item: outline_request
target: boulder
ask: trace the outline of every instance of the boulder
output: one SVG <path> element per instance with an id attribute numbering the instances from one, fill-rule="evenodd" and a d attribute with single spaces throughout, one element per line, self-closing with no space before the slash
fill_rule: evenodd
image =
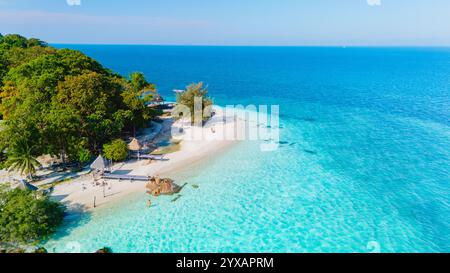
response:
<path id="1" fill-rule="evenodd" d="M 176 185 L 172 179 L 166 178 L 152 177 L 148 183 L 146 185 L 147 193 L 148 193 L 154 196 L 165 195 L 171 195 L 177 193 L 181 190 L 180 186 Z"/>

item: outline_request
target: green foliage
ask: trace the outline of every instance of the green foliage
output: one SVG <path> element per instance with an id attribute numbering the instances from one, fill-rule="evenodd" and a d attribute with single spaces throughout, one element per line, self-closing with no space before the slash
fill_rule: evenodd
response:
<path id="1" fill-rule="evenodd" d="M 34 46 L 30 48 L 26 48 L 14 47 L 4 52 L 5 58 L 9 67 L 11 68 L 16 67 L 24 63 L 28 62 L 41 56 L 51 54 L 55 54 L 56 50 L 54 48 L 48 47 Z"/>
<path id="2" fill-rule="evenodd" d="M 78 131 L 81 123 L 81 117 L 75 109 L 71 107 L 61 107 L 53 105 L 44 115 L 42 126 L 39 130 L 38 133 L 42 138 L 43 145 L 45 145 L 45 153 L 58 156 L 62 159 L 64 164 L 67 157 L 72 158 L 77 158 L 79 148 L 82 147 L 83 139 L 79 137 Z"/>
<path id="3" fill-rule="evenodd" d="M 27 43 L 27 47 L 37 47 L 35 46 L 43 47 L 47 47 L 48 45 L 47 43 L 40 40 L 36 38 L 32 38 L 28 39 Z"/>
<path id="4" fill-rule="evenodd" d="M 111 115 L 120 105 L 120 96 L 121 86 L 106 76 L 95 72 L 90 72 L 75 76 L 67 76 L 63 82 L 60 82 L 57 88 L 56 101 L 57 105 L 63 105 L 77 110 L 80 115 L 87 116 L 97 113 L 103 115 Z"/>
<path id="5" fill-rule="evenodd" d="M 8 63 L 7 59 L 5 55 L 5 51 L 0 48 L 0 88 L 2 85 L 2 80 L 3 78 L 6 74 L 8 70 Z"/>
<path id="6" fill-rule="evenodd" d="M 32 191 L 17 189 L 9 190 L 4 187 L 0 189 L 0 241 L 5 243 L 18 244 L 33 244 L 47 238 L 55 232 L 57 228 L 62 222 L 64 214 L 64 208 L 58 203 L 52 201 L 45 197 L 39 197 Z"/>
<path id="7" fill-rule="evenodd" d="M 110 143 L 104 145 L 103 148 L 105 157 L 114 161 L 121 161 L 125 160 L 128 154 L 128 148 L 126 142 L 120 139 L 115 139 L 117 140 L 114 140 Z"/>
<path id="8" fill-rule="evenodd" d="M 24 37 L 20 35 L 16 34 L 10 34 L 2 37 L 2 38 L 0 41 L 3 46 L 8 47 L 19 47 L 24 48 L 28 46 L 28 40 Z"/>
<path id="9" fill-rule="evenodd" d="M 84 148 L 81 148 L 78 152 L 78 156 L 77 161 L 82 165 L 86 164 L 87 163 L 90 161 L 92 156 L 89 150 Z"/>
<path id="10" fill-rule="evenodd" d="M 191 116 L 191 121 L 194 122 L 194 118 L 195 98 L 201 98 L 202 106 L 202 115 L 203 119 L 209 118 L 210 114 L 207 110 L 213 103 L 212 99 L 208 97 L 208 91 L 206 87 L 203 87 L 203 82 L 193 83 L 187 86 L 185 91 L 177 94 L 177 106 L 174 110 L 174 113 L 180 112 L 180 106 L 184 106 L 189 108 Z"/>
<path id="11" fill-rule="evenodd" d="M 0 129 L 0 147 L 9 148 L 19 139 L 24 139 L 32 149 L 33 156 L 48 154 L 60 157 L 64 163 L 67 159 L 80 162 L 80 150 L 85 156 L 87 149 L 93 155 L 97 154 L 105 143 L 146 126 L 147 122 L 161 113 L 146 106 L 156 91 L 155 86 L 148 82 L 142 73 L 132 73 L 129 80 L 113 73 L 91 58 L 78 51 L 66 49 L 58 50 L 37 39 L 27 39 L 19 35 L 6 35 L 0 39 L 0 113 L 3 119 L 2 131 Z"/>
<path id="12" fill-rule="evenodd" d="M 139 92 L 143 90 L 147 87 L 151 88 L 149 83 L 147 82 L 143 73 L 137 72 L 130 74 L 130 80 L 131 90 L 135 92 Z"/>
<path id="13" fill-rule="evenodd" d="M 128 129 L 132 130 L 134 136 L 137 128 L 145 126 L 146 122 L 151 119 L 155 116 L 159 114 L 159 112 L 155 112 L 155 110 L 147 107 L 146 103 L 151 101 L 156 90 L 154 85 L 146 81 L 144 75 L 137 72 L 130 75 L 130 81 L 126 89 L 122 94 L 123 101 L 126 106 L 132 113 L 131 117 L 127 123 L 132 125 Z"/>
<path id="14" fill-rule="evenodd" d="M 29 179 L 32 179 L 33 174 L 36 173 L 36 168 L 40 166 L 40 163 L 36 159 L 33 154 L 33 147 L 30 147 L 26 141 L 21 139 L 15 143 L 9 149 L 7 154 L 8 158 L 5 164 L 9 170 L 19 171 L 22 175 L 25 174 L 27 175 Z"/>
<path id="15" fill-rule="evenodd" d="M 48 54 L 52 54 L 56 52 L 56 50 L 47 46 L 47 44 L 39 40 L 34 38 L 28 39 L 19 35 L 8 35 L 2 37 L 0 33 L 0 87 L 2 84 L 2 82 L 9 69 L 30 61 L 42 55 Z"/>

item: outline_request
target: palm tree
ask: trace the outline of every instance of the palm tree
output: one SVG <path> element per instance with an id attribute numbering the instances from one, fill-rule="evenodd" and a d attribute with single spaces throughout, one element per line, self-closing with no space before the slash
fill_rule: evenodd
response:
<path id="1" fill-rule="evenodd" d="M 8 158 L 6 162 L 6 167 L 7 165 L 9 170 L 19 171 L 21 175 L 26 174 L 29 179 L 33 181 L 33 176 L 36 172 L 36 168 L 41 165 L 36 159 L 33 154 L 34 147 L 30 147 L 26 141 L 19 141 L 13 145 L 8 153 Z"/>

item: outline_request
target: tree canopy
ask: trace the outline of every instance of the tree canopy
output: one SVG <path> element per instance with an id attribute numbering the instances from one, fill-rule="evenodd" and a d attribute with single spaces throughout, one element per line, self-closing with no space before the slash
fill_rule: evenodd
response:
<path id="1" fill-rule="evenodd" d="M 114 140 L 110 143 L 104 145 L 104 154 L 107 159 L 110 159 L 114 161 L 120 161 L 125 160 L 128 154 L 128 148 L 126 142 L 121 139 L 118 139 Z"/>
<path id="2" fill-rule="evenodd" d="M 133 134 L 158 115 L 158 111 L 147 106 L 147 102 L 151 100 L 156 91 L 155 86 L 147 81 L 142 73 L 132 73 L 128 79 L 112 72 L 93 59 L 76 50 L 64 49 L 56 49 L 37 39 L 28 39 L 19 35 L 0 36 L 0 114 L 3 120 L 0 131 L 0 146 L 10 153 L 8 148 L 20 143 L 26 143 L 29 147 L 33 147 L 31 156 L 35 157 L 44 154 L 48 154 L 60 157 L 64 163 L 66 159 L 73 161 L 86 160 L 88 154 L 94 155 L 100 153 L 104 144 L 128 134 Z"/>
<path id="3" fill-rule="evenodd" d="M 43 239 L 47 238 L 55 232 L 58 226 L 62 223 L 64 214 L 64 208 L 58 203 L 52 201 L 45 197 L 40 196 L 34 192 L 27 190 L 17 189 L 11 190 L 4 186 L 0 188 L 0 242 L 5 243 L 18 244 L 32 244 L 38 242 Z"/>
<path id="4" fill-rule="evenodd" d="M 174 114 L 182 110 L 178 109 L 182 106 L 186 107 L 189 109 L 191 116 L 191 121 L 194 122 L 194 115 L 195 113 L 194 108 L 196 107 L 195 102 L 195 98 L 199 98 L 201 102 L 202 118 L 205 119 L 210 117 L 210 113 L 207 113 L 207 107 L 212 106 L 213 102 L 211 98 L 208 95 L 208 91 L 207 87 L 204 87 L 202 82 L 198 83 L 193 83 L 187 86 L 185 91 L 177 94 L 177 106 L 178 108 L 174 110 Z"/>
<path id="5" fill-rule="evenodd" d="M 40 163 L 33 156 L 33 147 L 29 147 L 28 143 L 21 141 L 23 142 L 17 142 L 12 146 L 10 148 L 9 156 L 5 164 L 8 168 L 14 170 L 18 171 L 22 174 L 26 174 L 31 181 L 33 179 L 33 175 L 36 171 L 36 168 L 40 166 Z"/>

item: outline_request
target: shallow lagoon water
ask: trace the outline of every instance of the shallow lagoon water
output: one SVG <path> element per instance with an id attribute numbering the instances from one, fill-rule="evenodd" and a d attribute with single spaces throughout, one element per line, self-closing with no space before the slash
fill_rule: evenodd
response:
<path id="1" fill-rule="evenodd" d="M 218 104 L 280 104 L 281 139 L 279 149 L 273 152 L 261 152 L 259 142 L 247 141 L 175 175 L 179 184 L 188 183 L 177 200 L 172 202 L 175 196 L 155 199 L 151 208 L 146 207 L 147 196 L 140 193 L 83 217 L 69 219 L 57 235 L 45 245 L 51 251 L 72 251 L 75 244 L 80 252 L 92 252 L 107 245 L 115 252 L 427 252 L 450 252 L 450 246 L 450 126 L 450 50 L 431 48 L 292 48 L 105 46 L 74 46 L 125 76 L 136 69 L 142 71 L 159 86 L 163 95 L 172 100 L 171 88 L 179 88 L 192 81 L 203 80 L 209 83 L 211 93 Z"/>

